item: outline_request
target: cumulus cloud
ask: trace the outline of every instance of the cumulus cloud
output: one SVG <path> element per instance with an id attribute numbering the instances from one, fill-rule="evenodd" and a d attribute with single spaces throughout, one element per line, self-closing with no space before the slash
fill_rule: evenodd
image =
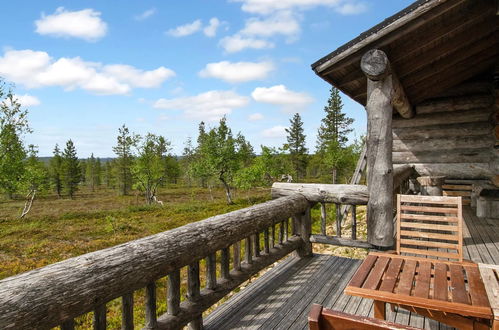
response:
<path id="1" fill-rule="evenodd" d="M 199 75 L 204 78 L 215 78 L 223 80 L 230 83 L 238 83 L 256 80 L 260 80 L 266 78 L 270 72 L 274 70 L 274 65 L 270 62 L 233 62 L 224 61 L 220 62 L 207 64 L 203 70 L 199 72 Z"/>
<path id="2" fill-rule="evenodd" d="M 263 120 L 264 118 L 264 116 L 260 113 L 254 113 L 248 116 L 248 118 L 249 121 L 256 121 Z"/>
<path id="3" fill-rule="evenodd" d="M 209 23 L 210 24 L 205 27 L 204 26 L 203 32 L 206 36 L 211 37 L 215 37 L 217 32 L 218 27 L 222 24 L 221 23 L 218 18 L 214 17 L 210 19 Z"/>
<path id="4" fill-rule="evenodd" d="M 55 37 L 69 37 L 80 38 L 89 41 L 95 41 L 105 36 L 107 32 L 107 25 L 100 17 L 101 13 L 91 9 L 85 9 L 78 11 L 69 11 L 62 7 L 56 9 L 55 14 L 47 15 L 43 13 L 40 19 L 35 21 L 36 28 L 35 32 L 42 35 L 47 35 Z"/>
<path id="5" fill-rule="evenodd" d="M 276 35 L 285 35 L 291 37 L 296 37 L 300 32 L 300 26 L 296 16 L 289 11 L 281 12 L 266 18 L 251 18 L 245 22 L 245 27 L 240 32 L 241 34 L 249 36 L 270 37 Z"/>
<path id="6" fill-rule="evenodd" d="M 249 102 L 249 98 L 238 94 L 232 91 L 220 91 L 215 90 L 188 97 L 183 97 L 171 99 L 159 99 L 154 103 L 153 107 L 158 109 L 179 110 L 183 111 L 186 118 L 196 120 L 216 121 L 223 117 L 223 116 L 231 113 L 234 109 L 246 106 Z"/>
<path id="7" fill-rule="evenodd" d="M 272 48 L 275 46 L 272 42 L 265 40 L 261 39 L 251 38 L 244 37 L 238 34 L 234 35 L 223 38 L 220 42 L 220 46 L 228 53 L 233 53 L 241 51 L 245 49 L 265 49 Z"/>
<path id="8" fill-rule="evenodd" d="M 336 8 L 335 10 L 339 13 L 343 15 L 353 15 L 360 14 L 367 11 L 368 7 L 367 4 L 363 3 L 344 3 Z"/>
<path id="9" fill-rule="evenodd" d="M 278 85 L 270 87 L 259 87 L 255 88 L 251 95 L 255 101 L 259 102 L 264 103 L 281 106 L 284 110 L 289 111 L 296 111 L 296 110 L 304 107 L 312 102 L 313 102 L 313 98 L 307 94 L 300 92 L 296 92 L 289 90 L 286 86 L 282 85 Z"/>
<path id="10" fill-rule="evenodd" d="M 0 75 L 13 82 L 24 85 L 28 88 L 36 88 L 52 86 L 60 86 L 66 90 L 83 89 L 96 94 L 126 94 L 134 87 L 149 88 L 158 87 L 167 79 L 175 75 L 172 70 L 162 67 L 149 71 L 144 71 L 128 65 L 117 64 L 105 65 L 101 63 L 85 61 L 79 57 L 53 59 L 47 52 L 33 50 L 8 50 L 0 58 Z"/>
<path id="11" fill-rule="evenodd" d="M 138 21 L 142 21 L 154 15 L 157 11 L 155 8 L 151 8 L 147 10 L 138 15 L 137 15 L 133 18 Z"/>
<path id="12" fill-rule="evenodd" d="M 25 95 L 14 95 L 14 99 L 17 99 L 21 106 L 25 107 L 29 107 L 36 106 L 41 104 L 40 100 L 36 97 L 28 94 L 23 94 Z"/>
<path id="13" fill-rule="evenodd" d="M 307 9 L 319 6 L 333 6 L 338 4 L 342 0 L 281 0 L 277 1 L 259 0 L 234 0 L 238 2 L 242 2 L 242 10 L 250 13 L 267 15 L 271 13 L 284 10 L 301 9 Z"/>
<path id="14" fill-rule="evenodd" d="M 202 25 L 202 21 L 198 19 L 190 23 L 183 25 L 177 27 L 169 30 L 166 33 L 171 36 L 176 37 L 182 37 L 187 36 L 193 34 L 197 32 L 201 29 Z"/>
<path id="15" fill-rule="evenodd" d="M 278 125 L 268 129 L 263 130 L 261 133 L 262 136 L 266 138 L 282 138 L 286 137 L 286 128 L 288 127 Z"/>

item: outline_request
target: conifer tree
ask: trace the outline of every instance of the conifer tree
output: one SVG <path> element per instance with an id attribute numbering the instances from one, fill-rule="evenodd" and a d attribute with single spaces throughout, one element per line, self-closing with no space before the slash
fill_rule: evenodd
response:
<path id="1" fill-rule="evenodd" d="M 296 174 L 299 179 L 305 176 L 308 158 L 307 154 L 308 150 L 305 146 L 306 135 L 304 134 L 303 123 L 299 114 L 300 113 L 296 113 L 290 121 L 290 127 L 286 128 L 287 136 L 287 143 L 285 147 L 289 152 L 291 162 Z"/>
<path id="2" fill-rule="evenodd" d="M 317 155 L 327 170 L 331 175 L 333 184 L 337 183 L 338 170 L 341 164 L 344 164 L 350 153 L 346 148 L 347 135 L 354 130 L 349 126 L 355 121 L 342 112 L 343 104 L 338 89 L 331 87 L 330 96 L 327 105 L 323 108 L 327 115 L 321 120 L 321 125 L 318 130 L 317 147 Z"/>
<path id="3" fill-rule="evenodd" d="M 102 167 L 100 158 L 96 158 L 96 160 L 94 164 L 94 185 L 96 186 L 100 186 L 102 183 Z"/>
<path id="4" fill-rule="evenodd" d="M 131 133 L 127 127 L 124 124 L 119 130 L 119 134 L 117 138 L 117 145 L 113 149 L 114 153 L 119 157 L 116 159 L 117 171 L 117 178 L 120 191 L 121 195 L 127 195 L 132 186 L 132 180 L 131 169 L 133 161 L 133 149 L 136 145 L 139 139 L 138 135 Z"/>
<path id="5" fill-rule="evenodd" d="M 27 191 L 25 206 L 24 207 L 20 217 L 22 218 L 26 216 L 30 211 L 36 196 L 37 191 L 44 190 L 47 186 L 48 180 L 47 170 L 44 164 L 39 159 L 37 155 L 38 153 L 37 147 L 32 144 L 28 146 L 28 156 L 25 162 L 25 171 L 23 180 L 24 186 L 24 190 Z"/>
<path id="6" fill-rule="evenodd" d="M 62 196 L 62 158 L 60 150 L 58 144 L 56 144 L 53 152 L 53 156 L 50 160 L 49 167 L 49 171 L 51 184 L 55 192 L 59 198 Z"/>
<path id="7" fill-rule="evenodd" d="M 344 147 L 346 142 L 348 141 L 347 135 L 354 130 L 350 126 L 354 120 L 346 116 L 346 114 L 342 112 L 343 104 L 338 89 L 331 87 L 330 96 L 328 100 L 328 104 L 323 108 L 327 115 L 322 119 L 320 128 L 318 129 L 317 150 L 321 151 L 328 147 L 326 146 L 333 141 L 337 142 L 339 146 Z"/>
<path id="8" fill-rule="evenodd" d="M 107 188 L 109 188 L 113 187 L 113 165 L 114 161 L 107 160 L 105 163 L 104 168 L 104 182 Z"/>
<path id="9" fill-rule="evenodd" d="M 92 153 L 90 158 L 87 159 L 85 163 L 85 182 L 87 185 L 91 190 L 93 193 L 95 190 L 95 181 L 94 176 L 95 178 L 95 171 L 94 173 L 95 167 L 95 158 L 93 154 L 94 153 Z"/>
<path id="10" fill-rule="evenodd" d="M 63 188 L 70 198 L 73 199 L 75 193 L 78 189 L 78 186 L 82 178 L 82 174 L 79 160 L 78 159 L 76 149 L 72 140 L 67 140 L 66 147 L 62 154 L 62 178 Z"/>

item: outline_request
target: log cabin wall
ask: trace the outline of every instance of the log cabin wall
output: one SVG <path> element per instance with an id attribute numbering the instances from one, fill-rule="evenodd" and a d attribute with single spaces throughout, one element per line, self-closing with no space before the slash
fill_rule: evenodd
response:
<path id="1" fill-rule="evenodd" d="M 423 102 L 416 106 L 416 116 L 411 119 L 405 119 L 395 114 L 393 120 L 393 164 L 413 164 L 419 175 L 443 175 L 448 178 L 459 179 L 492 179 L 499 171 L 499 150 L 495 148 L 496 139 L 494 133 L 495 96 L 492 82 L 473 82 L 458 86 L 435 98 Z"/>

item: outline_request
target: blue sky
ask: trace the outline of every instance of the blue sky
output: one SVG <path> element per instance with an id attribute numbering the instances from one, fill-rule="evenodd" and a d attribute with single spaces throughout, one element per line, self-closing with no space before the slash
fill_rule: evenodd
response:
<path id="1" fill-rule="evenodd" d="M 113 156 L 112 147 L 115 143 L 118 127 L 125 123 L 132 131 L 141 134 L 149 132 L 163 135 L 172 142 L 174 153 L 180 154 L 187 137 L 196 138 L 198 124 L 202 119 L 211 127 L 224 114 L 234 132 L 241 131 L 259 152 L 259 145 L 280 146 L 285 142 L 285 129 L 293 113 L 299 112 L 303 118 L 308 148 L 314 149 L 317 131 L 331 87 L 310 70 L 310 64 L 411 3 L 406 0 L 292 0 L 104 1 L 4 1 L 0 16 L 5 28 L 1 29 L 0 76 L 15 84 L 15 92 L 22 104 L 27 106 L 33 134 L 26 136 L 26 142 L 38 145 L 41 157 L 50 155 L 55 144 L 63 145 L 69 138 L 75 142 L 80 157 L 88 157 L 92 152 L 99 157 Z M 356 136 L 363 134 L 366 128 L 365 112 L 360 105 L 344 97 L 344 111 L 355 120 L 354 126 Z"/>

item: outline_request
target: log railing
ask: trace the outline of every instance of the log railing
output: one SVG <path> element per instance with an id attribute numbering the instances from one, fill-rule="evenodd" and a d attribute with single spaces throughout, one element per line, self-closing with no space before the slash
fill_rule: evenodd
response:
<path id="1" fill-rule="evenodd" d="M 311 204 L 320 204 L 320 230 L 319 228 L 311 233 L 310 240 L 313 243 L 317 243 L 362 248 L 373 248 L 373 246 L 364 240 L 359 239 L 357 223 L 357 206 L 367 204 L 368 198 L 367 186 L 363 185 L 329 184 L 311 184 L 289 183 L 274 183 L 272 187 L 272 197 L 276 198 L 284 196 L 288 196 L 299 193 L 306 197 Z M 336 214 L 335 221 L 335 235 L 328 235 L 327 230 L 327 205 L 335 204 L 334 210 Z M 350 210 L 349 219 L 344 219 L 341 211 L 343 205 L 349 206 Z M 343 232 L 349 223 L 351 230 L 351 237 L 344 237 Z"/>
<path id="2" fill-rule="evenodd" d="M 310 203 L 303 195 L 295 194 L 254 206 L 186 225 L 175 229 L 70 259 L 8 278 L 0 281 L 0 329 L 15 329 L 50 328 L 60 325 L 62 329 L 74 329 L 76 317 L 93 311 L 93 329 L 106 329 L 106 304 L 121 296 L 122 329 L 133 329 L 134 325 L 134 291 L 145 289 L 145 306 L 139 307 L 145 309 L 145 329 L 177 329 L 187 324 L 192 329 L 202 328 L 202 313 L 256 273 L 294 251 L 300 256 L 311 255 L 310 230 Z M 157 282 L 167 277 L 167 297 L 158 295 Z M 157 318 L 157 306 L 160 299 L 166 300 L 167 312 Z M 200 275 L 200 267 L 204 264 L 206 268 L 204 282 Z M 187 272 L 187 286 L 182 288 L 182 275 Z M 181 292 L 185 290 L 185 299 L 181 299 Z"/>

